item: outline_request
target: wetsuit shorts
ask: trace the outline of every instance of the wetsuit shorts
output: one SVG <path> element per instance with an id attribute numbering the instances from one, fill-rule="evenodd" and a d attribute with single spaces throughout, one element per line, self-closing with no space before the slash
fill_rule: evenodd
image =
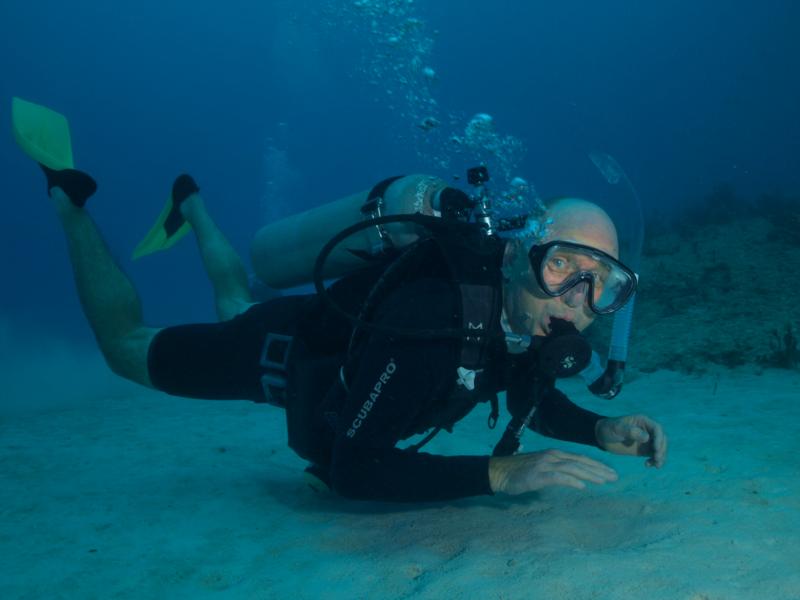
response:
<path id="1" fill-rule="evenodd" d="M 231 320 L 219 323 L 182 325 L 162 329 L 151 342 L 148 353 L 148 373 L 155 388 L 173 395 L 205 399 L 247 399 L 259 402 L 266 401 L 262 380 L 263 373 L 262 358 L 268 333 L 293 336 L 305 312 L 309 296 L 286 296 L 255 305 Z"/>

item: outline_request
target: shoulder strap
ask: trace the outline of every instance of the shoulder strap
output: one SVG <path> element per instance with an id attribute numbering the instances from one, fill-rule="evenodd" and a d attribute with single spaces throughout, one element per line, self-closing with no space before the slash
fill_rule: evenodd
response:
<path id="1" fill-rule="evenodd" d="M 496 238 L 477 233 L 472 236 L 446 236 L 436 239 L 450 269 L 454 283 L 458 286 L 460 302 L 460 316 L 462 328 L 466 330 L 486 331 L 500 314 L 501 306 L 501 291 L 502 279 L 500 265 L 504 243 Z M 461 346 L 460 366 L 472 370 L 481 368 L 485 363 L 491 342 L 491 336 L 464 337 Z"/>
<path id="2" fill-rule="evenodd" d="M 486 331 L 491 325 L 498 300 L 497 290 L 489 285 L 483 284 L 459 283 L 461 310 L 462 328 L 469 330 Z M 481 337 L 467 337 L 462 340 L 460 365 L 465 368 L 473 370 L 479 368 L 484 364 L 490 341 L 490 337 L 485 336 Z"/>

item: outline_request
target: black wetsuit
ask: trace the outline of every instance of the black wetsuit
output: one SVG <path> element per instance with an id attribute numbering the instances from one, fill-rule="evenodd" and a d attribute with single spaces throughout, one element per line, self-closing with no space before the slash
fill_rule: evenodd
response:
<path id="1" fill-rule="evenodd" d="M 505 388 L 510 360 L 501 337 L 495 338 L 471 390 L 457 377 L 461 345 L 457 339 L 416 340 L 372 332 L 361 336 L 345 375 L 346 389 L 339 376 L 353 328 L 331 310 L 315 295 L 279 298 L 254 307 L 227 323 L 173 327 L 162 330 L 152 342 L 148 359 L 149 372 L 155 387 L 172 394 L 200 398 L 265 400 L 263 354 L 267 333 L 291 336 L 286 391 L 270 399 L 286 407 L 290 446 L 325 472 L 334 490 L 345 497 L 397 501 L 436 501 L 491 493 L 488 476 L 488 456 L 442 456 L 396 448 L 397 442 L 436 427 L 449 428 L 480 403 L 488 401 Z M 371 319 L 377 323 L 411 329 L 438 329 L 453 327 L 459 300 L 457 288 L 441 277 L 417 278 L 395 288 L 381 303 Z M 553 388 L 541 402 L 530 427 L 546 436 L 591 445 L 595 445 L 594 426 L 600 417 L 575 405 Z M 355 313 L 374 282 L 374 274 L 367 273 L 339 280 L 330 291 L 340 304 Z M 497 314 L 491 326 L 499 331 L 501 324 Z"/>

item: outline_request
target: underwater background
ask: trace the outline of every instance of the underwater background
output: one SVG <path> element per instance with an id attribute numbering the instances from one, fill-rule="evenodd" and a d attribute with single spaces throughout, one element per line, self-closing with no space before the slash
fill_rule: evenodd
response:
<path id="1" fill-rule="evenodd" d="M 649 215 L 694 208 L 720 184 L 729 184 L 738 196 L 756 201 L 762 193 L 797 194 L 800 187 L 800 128 L 797 117 L 800 95 L 799 6 L 793 2 L 563 2 L 347 1 L 197 2 L 6 2 L 0 8 L 0 91 L 4 100 L 0 149 L 9 209 L 0 223 L 2 255 L 23 258 L 5 263 L 3 279 L 14 291 L 0 295 L 0 312 L 45 331 L 85 337 L 56 220 L 50 217 L 37 167 L 15 147 L 10 131 L 10 99 L 12 94 L 54 108 L 70 119 L 77 165 L 97 178 L 100 188 L 91 208 L 113 249 L 140 289 L 149 319 L 156 324 L 213 318 L 209 289 L 190 242 L 172 252 L 131 264 L 130 253 L 157 215 L 177 174 L 185 170 L 196 176 L 213 215 L 245 256 L 254 231 L 266 221 L 367 188 L 386 176 L 417 171 L 449 178 L 481 158 L 481 153 L 467 147 L 444 169 L 433 158 L 456 155 L 447 145 L 448 133 L 462 134 L 473 114 L 491 114 L 499 138 L 514 137 L 524 149 L 510 149 L 511 175 L 526 178 L 542 198 L 575 193 L 588 151 L 601 150 L 615 156 L 636 186 Z M 443 126 L 424 133 L 418 123 L 432 114 Z"/>
<path id="2" fill-rule="evenodd" d="M 4 507 L 0 524 L 1 598 L 207 597 L 370 597 L 625 598 L 637 593 L 665 599 L 800 598 L 796 419 L 800 394 L 800 290 L 796 278 L 800 256 L 800 4 L 788 0 L 635 2 L 629 1 L 279 0 L 268 2 L 70 2 L 4 0 L 0 5 L 0 166 L 4 186 L 0 224 L 0 436 Z M 176 175 L 189 171 L 199 183 L 209 212 L 247 260 L 251 238 L 261 225 L 353 193 L 397 173 L 428 172 L 465 187 L 463 169 L 485 161 L 500 192 L 518 176 L 529 182 L 530 199 L 579 194 L 597 184 L 589 152 L 604 151 L 618 159 L 641 198 L 646 230 L 626 389 L 617 406 L 588 398 L 583 404 L 599 412 L 642 411 L 664 419 L 673 440 L 672 471 L 650 485 L 638 464 L 620 488 L 577 499 L 562 491 L 526 503 L 478 501 L 425 510 L 357 508 L 310 498 L 299 476 L 302 466 L 285 447 L 282 417 L 250 406 L 183 402 L 122 384 L 105 370 L 77 301 L 63 237 L 37 166 L 16 147 L 11 131 L 12 95 L 46 105 L 68 116 L 77 167 L 92 174 L 100 187 L 88 206 L 118 260 L 137 285 L 149 325 L 215 320 L 210 289 L 193 241 L 133 262 L 130 255 L 160 211 Z M 219 470 L 223 454 L 226 472 L 208 497 L 202 472 Z M 113 537 L 114 559 L 95 561 L 104 534 Z M 739 534 L 703 536 L 711 521 Z M 433 451 L 470 452 L 449 438 Z M 508 517 L 527 522 L 536 534 L 526 539 Z M 401 548 L 390 554 L 378 544 L 393 535 Z M 465 430 L 486 438 L 481 415 Z M 593 334 L 604 349 L 608 326 L 600 323 Z M 711 556 L 719 559 L 704 581 L 701 563 Z M 74 521 L 49 539 L 44 529 Z M 158 471 L 175 487 L 153 483 Z M 278 564 L 284 575 L 263 575 Z M 184 520 L 191 511 L 204 525 Z"/>

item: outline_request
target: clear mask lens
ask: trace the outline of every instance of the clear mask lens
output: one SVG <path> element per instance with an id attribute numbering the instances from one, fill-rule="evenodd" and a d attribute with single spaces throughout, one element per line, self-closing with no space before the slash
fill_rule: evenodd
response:
<path id="1" fill-rule="evenodd" d="M 635 274 L 607 254 L 585 246 L 561 242 L 548 244 L 531 250 L 531 263 L 537 262 L 539 283 L 547 294 L 553 296 L 560 296 L 575 288 L 587 294 L 590 306 L 596 313 L 612 312 L 620 308 L 635 290 Z"/>

